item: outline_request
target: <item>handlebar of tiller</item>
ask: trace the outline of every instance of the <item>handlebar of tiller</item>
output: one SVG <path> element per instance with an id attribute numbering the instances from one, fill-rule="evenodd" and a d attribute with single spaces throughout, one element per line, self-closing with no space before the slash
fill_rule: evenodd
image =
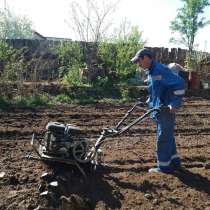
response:
<path id="1" fill-rule="evenodd" d="M 161 106 L 158 108 L 149 109 L 146 113 L 139 117 L 128 125 L 124 127 L 119 130 L 119 127 L 122 123 L 137 106 L 145 107 L 145 103 L 141 102 L 137 102 L 126 114 L 123 118 L 118 124 L 115 129 L 106 128 L 102 130 L 101 134 L 97 140 L 95 144 L 87 155 L 87 158 L 91 160 L 93 160 L 97 152 L 100 147 L 105 141 L 106 138 L 116 136 L 121 134 L 128 130 L 129 128 L 142 121 L 147 117 L 153 112 L 157 112 L 158 113 L 162 112 L 169 111 L 169 107 Z"/>
<path id="2" fill-rule="evenodd" d="M 167 112 L 170 110 L 169 107 L 163 106 L 157 107 L 159 108 L 154 108 L 150 109 L 145 113 L 126 126 L 120 129 L 119 128 L 120 126 L 134 109 L 138 106 L 140 105 L 141 107 L 145 106 L 145 103 L 139 102 L 138 102 L 129 110 L 128 111 L 123 118 L 117 125 L 115 129 L 106 128 L 102 130 L 101 134 L 97 140 L 95 146 L 96 152 L 98 149 L 105 140 L 105 139 L 109 137 L 113 137 L 117 135 L 119 135 L 125 132 L 130 128 L 136 124 L 142 121 L 150 115 L 151 113 L 156 112 L 158 113 L 163 112 Z"/>
<path id="3" fill-rule="evenodd" d="M 135 108 L 140 107 L 142 108 L 146 106 L 146 103 L 139 101 L 135 104 L 134 105 L 131 109 L 129 109 L 122 119 L 120 122 L 119 120 L 119 122 L 115 128 L 117 131 L 119 128 L 122 124 L 127 118 L 135 109 Z"/>

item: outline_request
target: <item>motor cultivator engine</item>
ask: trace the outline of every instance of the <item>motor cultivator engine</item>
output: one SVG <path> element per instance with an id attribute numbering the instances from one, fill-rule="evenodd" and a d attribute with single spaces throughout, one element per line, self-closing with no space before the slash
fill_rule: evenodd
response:
<path id="1" fill-rule="evenodd" d="M 90 145 L 90 140 L 84 137 L 84 134 L 79 127 L 69 124 L 64 124 L 57 122 L 49 122 L 46 127 L 46 132 L 45 130 L 44 138 L 40 141 L 39 142 L 39 147 L 37 148 L 38 152 L 41 157 L 60 158 L 64 159 L 65 160 L 75 160 L 80 163 L 85 163 L 90 161 L 91 160 L 87 157 L 90 151 L 91 143 Z M 33 137 L 32 140 L 33 142 Z"/>

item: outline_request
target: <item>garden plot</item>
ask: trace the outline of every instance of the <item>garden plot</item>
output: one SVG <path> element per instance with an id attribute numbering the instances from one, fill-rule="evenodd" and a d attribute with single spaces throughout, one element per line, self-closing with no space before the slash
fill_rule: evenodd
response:
<path id="1" fill-rule="evenodd" d="M 25 159 L 26 155 L 32 152 L 30 142 L 31 136 L 34 131 L 41 136 L 48 121 L 59 121 L 74 124 L 78 126 L 87 133 L 87 137 L 93 139 L 98 137 L 102 128 L 107 127 L 114 127 L 132 105 L 128 103 L 115 105 L 106 104 L 58 106 L 53 108 L 17 109 L 1 110 L 0 115 L 1 122 L 0 127 L 0 210 L 51 209 L 87 209 L 133 209 L 137 210 L 142 209 L 209 209 L 210 201 L 210 101 L 202 98 L 186 98 L 183 107 L 177 114 L 176 140 L 178 151 L 183 161 L 184 171 L 171 174 L 148 174 L 148 169 L 155 166 L 156 132 L 155 124 L 152 120 L 148 120 L 141 124 L 136 125 L 123 135 L 113 138 L 102 147 L 104 154 L 104 166 L 94 171 L 84 166 L 88 177 L 86 181 L 77 169 L 69 166 L 48 164 L 41 161 Z M 132 116 L 133 120 L 137 116 L 142 114 L 144 110 L 139 110 Z M 48 177 L 43 178 L 44 173 L 48 173 Z"/>

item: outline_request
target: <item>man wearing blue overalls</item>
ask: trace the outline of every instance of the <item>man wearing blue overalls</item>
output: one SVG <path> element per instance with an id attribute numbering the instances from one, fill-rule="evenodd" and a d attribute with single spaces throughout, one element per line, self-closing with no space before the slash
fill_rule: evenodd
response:
<path id="1" fill-rule="evenodd" d="M 149 172 L 157 172 L 172 173 L 174 169 L 180 168 L 181 164 L 181 160 L 177 153 L 176 149 L 176 145 L 174 136 L 175 118 L 175 112 L 180 108 L 185 90 L 185 86 L 184 81 L 179 75 L 172 71 L 166 66 L 157 62 L 153 58 L 152 52 L 148 48 L 144 48 L 139 50 L 136 54 L 131 60 L 133 63 L 138 64 L 142 68 L 147 71 L 148 75 L 148 80 L 149 98 L 148 103 L 150 108 L 156 108 L 161 106 L 168 107 L 168 111 L 162 111 L 157 115 L 153 116 L 157 122 L 157 167 L 149 169 Z"/>

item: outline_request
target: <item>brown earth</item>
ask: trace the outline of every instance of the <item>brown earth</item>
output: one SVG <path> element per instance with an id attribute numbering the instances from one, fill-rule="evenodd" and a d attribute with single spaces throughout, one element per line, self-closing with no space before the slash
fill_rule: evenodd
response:
<path id="1" fill-rule="evenodd" d="M 206 210 L 210 208 L 210 100 L 198 98 L 186 98 L 183 108 L 177 114 L 176 138 L 178 151 L 182 158 L 184 169 L 173 174 L 155 174 L 147 172 L 149 168 L 155 166 L 155 125 L 152 120 L 148 120 L 142 124 L 137 125 L 124 135 L 113 138 L 102 147 L 104 154 L 104 165 L 95 171 L 84 167 L 88 177 L 87 181 L 74 166 L 54 165 L 35 160 L 29 160 L 24 157 L 32 151 L 30 140 L 33 130 L 41 136 L 48 121 L 61 121 L 79 126 L 84 130 L 88 137 L 93 139 L 98 137 L 102 127 L 114 127 L 133 104 L 122 104 L 118 105 L 100 104 L 81 106 L 76 105 L 66 106 L 59 106 L 51 108 L 21 109 L 16 109 L 1 110 L 0 115 L 0 155 L 0 210 L 26 210 L 38 209 L 83 210 L 96 209 L 100 210 L 117 209 L 137 210 L 142 209 L 188 209 Z M 56 190 L 40 177 L 45 172 L 49 173 L 49 181 L 58 181 L 59 186 Z M 144 110 L 138 110 L 132 118 L 142 114 Z M 45 196 L 39 194 L 47 190 L 49 194 Z"/>

